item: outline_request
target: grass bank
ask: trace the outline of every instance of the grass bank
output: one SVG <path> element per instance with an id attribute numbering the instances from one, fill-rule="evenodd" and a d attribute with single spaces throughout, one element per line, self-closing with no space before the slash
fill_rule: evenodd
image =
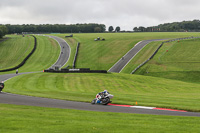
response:
<path id="1" fill-rule="evenodd" d="M 6 87 L 5 85 L 4 91 L 12 93 L 27 95 L 60 99 L 77 101 L 90 102 L 95 96 L 99 92 L 106 89 L 115 96 L 112 103 L 135 105 L 136 100 L 138 103 L 138 105 L 145 106 L 164 107 L 168 108 L 188 110 L 195 111 L 200 111 L 200 103 L 198 102 L 200 99 L 200 84 L 190 83 L 179 81 L 160 78 L 146 76 L 123 74 L 62 74 L 40 73 L 36 73 L 34 74 L 28 74 L 15 77 L 6 82 Z"/>
<path id="2" fill-rule="evenodd" d="M 21 68 L 19 68 L 19 72 L 28 72 L 41 71 L 48 68 L 56 62 L 59 56 L 60 52 L 60 47 L 56 41 L 50 38 L 43 36 L 37 36 L 36 34 L 37 42 L 37 46 L 36 50 L 33 54 Z M 2 54 L 1 52 L 2 56 L 12 56 L 11 60 L 16 60 L 16 58 L 18 54 L 20 55 L 25 51 L 26 47 L 24 47 L 28 44 L 23 45 L 21 49 L 23 50 L 19 51 L 14 50 L 20 45 L 20 42 L 15 42 L 16 46 L 12 48 L 9 52 L 5 53 L 5 52 Z M 12 63 L 10 63 L 4 58 L 2 58 L 2 61 L 5 62 L 5 65 L 9 65 Z M 9 51 L 7 49 L 9 49 L 8 46 L 0 45 L 4 49 L 6 49 L 5 51 Z M 33 39 L 29 42 L 32 44 L 33 43 L 34 45 L 34 39 L 31 37 L 24 37 L 24 39 L 27 38 L 31 38 Z M 9 71 L 11 72 L 6 72 L 0 73 L 1 74 L 13 73 L 16 71 Z M 11 45 L 13 43 L 8 42 L 7 45 Z M 17 36 L 15 37 L 19 38 L 21 37 Z M 13 52 L 14 51 L 16 52 Z"/>
<path id="3" fill-rule="evenodd" d="M 11 68 L 16 66 L 20 64 L 25 58 L 32 50 L 34 46 L 34 38 L 31 36 L 27 36 L 23 37 L 20 35 L 8 35 L 6 36 L 10 39 L 4 41 L 0 43 L 0 55 L 1 59 L 0 60 L 0 70 Z"/>
<path id="4" fill-rule="evenodd" d="M 177 41 L 169 43 L 165 43 L 161 48 L 153 59 L 149 61 L 149 62 L 136 72 L 136 74 L 140 74 L 150 76 L 162 77 L 171 79 L 175 79 L 189 82 L 200 83 L 200 79 L 198 78 L 200 73 L 200 59 L 199 61 L 200 53 L 200 44 L 199 46 L 200 39 L 194 39 L 192 40 L 185 40 Z"/>

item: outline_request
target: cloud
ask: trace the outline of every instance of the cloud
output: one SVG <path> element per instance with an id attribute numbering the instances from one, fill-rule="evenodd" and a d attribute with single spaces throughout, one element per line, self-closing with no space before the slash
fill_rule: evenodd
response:
<path id="1" fill-rule="evenodd" d="M 123 29 L 128 30 L 132 30 L 136 26 L 150 26 L 157 25 L 161 23 L 171 22 L 176 21 L 191 20 L 200 18 L 199 11 L 200 13 L 200 1 L 196 0 L 140 0 L 141 1 L 135 0 L 77 0 L 36 0 L 32 1 L 24 0 L 1 0 L 0 11 L 0 23 L 7 24 L 5 23 L 16 24 L 28 24 L 32 23 L 37 24 L 44 24 L 48 23 L 53 24 L 88 23 L 102 23 L 107 25 L 107 29 L 111 25 L 115 27 L 119 26 Z"/>

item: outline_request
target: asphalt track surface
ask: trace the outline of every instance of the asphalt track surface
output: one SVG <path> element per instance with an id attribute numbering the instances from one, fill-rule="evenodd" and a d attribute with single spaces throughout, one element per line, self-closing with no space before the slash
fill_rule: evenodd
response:
<path id="1" fill-rule="evenodd" d="M 53 99 L 36 97 L 20 95 L 2 92 L 0 94 L 0 103 L 11 104 L 19 105 L 36 106 L 42 107 L 57 108 L 68 109 L 85 110 L 89 111 L 108 112 L 128 113 L 143 114 L 161 115 L 180 116 L 191 116 L 200 117 L 200 113 L 190 112 L 166 111 L 168 110 L 158 110 L 144 109 L 136 108 L 122 107 L 114 106 L 106 105 L 108 106 L 98 105 L 93 105 L 89 103 L 79 102 L 70 101 Z M 3 81 L 5 81 L 13 77 L 24 74 L 29 74 L 27 73 L 21 73 L 17 74 L 10 74 L 0 75 L 0 82 Z M 63 44 L 63 39 L 57 39 L 57 37 L 55 37 L 59 44 Z M 63 59 L 58 59 L 56 65 L 60 65 L 58 61 Z M 61 56 L 58 58 L 66 58 L 65 56 Z M 65 46 L 68 44 L 65 44 L 60 47 Z M 65 64 L 65 62 L 60 62 L 60 63 Z M 69 49 L 65 51 L 70 51 Z M 65 59 L 65 61 L 67 60 L 69 59 Z"/>
<path id="2" fill-rule="evenodd" d="M 43 107 L 58 108 L 67 109 L 86 110 L 91 111 L 106 112 L 110 112 L 129 113 L 144 114 L 163 115 L 183 116 L 196 116 L 200 117 L 200 113 L 188 112 L 166 111 L 160 110 L 139 109 L 135 108 L 122 107 L 112 106 L 106 105 L 108 106 L 100 105 L 93 105 L 89 103 L 79 102 L 68 101 L 62 100 L 50 99 L 46 98 L 42 98 L 27 96 L 18 95 L 14 94 L 4 93 L 0 93 L 0 99 L 1 103 L 10 104 L 21 105 L 36 106 Z"/>
<path id="3" fill-rule="evenodd" d="M 56 66 L 62 67 L 63 66 L 67 63 L 68 59 L 69 59 L 71 50 L 70 47 L 64 39 L 54 36 L 47 36 L 54 39 L 59 43 L 59 44 L 61 48 L 61 52 L 59 57 L 55 64 L 54 64 L 50 67 L 53 68 Z"/>
<path id="4" fill-rule="evenodd" d="M 107 71 L 110 72 L 120 73 L 123 69 L 131 60 L 142 48 L 151 42 L 156 41 L 167 40 L 165 39 L 152 39 L 154 40 L 149 40 L 141 41 L 138 43 L 126 54 L 114 65 Z"/>

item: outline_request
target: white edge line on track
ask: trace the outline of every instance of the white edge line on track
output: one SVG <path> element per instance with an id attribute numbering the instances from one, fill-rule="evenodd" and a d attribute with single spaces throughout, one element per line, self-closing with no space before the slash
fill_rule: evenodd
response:
<path id="1" fill-rule="evenodd" d="M 136 47 L 139 43 L 143 42 L 142 41 L 138 42 L 137 44 L 135 44 L 133 48 L 132 48 L 123 56 L 122 57 L 126 56 L 134 47 L 135 49 L 135 45 Z M 108 71 L 109 73 L 110 69 L 112 69 L 120 60 L 121 62 L 121 57 Z"/>
<path id="2" fill-rule="evenodd" d="M 119 73 L 124 69 L 135 56 L 147 45 L 150 43 L 152 43 L 150 42 L 148 43 L 139 50 L 127 63 L 120 71 Z M 140 43 L 141 42 L 143 41 L 141 41 L 134 46 L 134 47 Z M 155 41 L 151 41 L 153 42 Z M 160 40 L 159 39 L 159 41 L 160 41 Z M 128 54 L 128 53 L 127 52 L 127 54 Z"/>
<path id="3" fill-rule="evenodd" d="M 11 79 L 12 78 L 14 77 L 12 77 L 7 79 L 1 82 L 3 82 L 4 83 Z"/>
<path id="4" fill-rule="evenodd" d="M 131 108 L 135 108 L 146 109 L 153 109 L 157 107 L 151 107 L 139 106 L 131 106 Z"/>
<path id="5" fill-rule="evenodd" d="M 49 35 L 43 35 L 46 36 L 55 40 L 55 42 L 56 40 L 60 47 L 60 54 L 56 62 L 50 67 L 48 69 L 55 65 L 59 59 L 61 55 L 62 49 L 60 43 L 54 38 Z M 59 38 L 65 42 L 66 42 L 67 46 L 68 44 L 69 50 L 69 57 L 65 64 L 62 66 L 61 67 L 61 68 L 66 65 L 66 64 L 69 60 L 71 55 L 71 48 L 67 42 L 63 39 L 59 37 Z M 55 37 L 57 37 L 56 35 Z"/>

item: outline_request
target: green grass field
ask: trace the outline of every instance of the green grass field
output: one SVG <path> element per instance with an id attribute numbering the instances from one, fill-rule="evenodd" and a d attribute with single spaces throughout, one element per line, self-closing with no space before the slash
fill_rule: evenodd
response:
<path id="1" fill-rule="evenodd" d="M 199 62 L 199 38 L 194 40 L 188 40 L 177 42 L 169 43 L 163 46 L 154 59 L 147 64 L 136 73 L 142 75 L 130 75 L 129 73 L 139 64 L 149 57 L 161 42 L 154 42 L 146 46 L 124 69 L 120 74 L 113 73 L 103 74 L 68 74 L 38 73 L 22 75 L 8 80 L 3 91 L 19 94 L 68 100 L 90 102 L 95 96 L 99 92 L 106 89 L 112 94 L 114 94 L 113 103 L 120 104 L 126 104 L 135 105 L 136 100 L 139 106 L 152 106 L 200 112 L 200 101 Z M 0 104 L 0 121 L 2 125 L 0 132 L 43 132 L 102 132 L 105 128 L 109 132 L 199 132 L 199 118 L 193 117 L 160 116 L 116 113 L 81 111 L 66 109 L 59 109 L 12 105 Z M 192 36 L 198 36 L 199 33 L 191 33 L 122 33 L 74 34 L 74 38 L 64 38 L 65 34 L 54 34 L 63 38 L 68 42 L 72 50 L 70 60 L 66 65 L 71 65 L 73 61 L 77 42 L 81 42 L 77 65 L 78 68 L 104 69 L 107 70 L 113 65 L 128 51 L 138 42 L 142 40 L 155 39 L 187 37 Z M 35 71 L 40 71 L 49 67 L 56 61 L 60 52 L 60 48 L 55 40 L 42 36 L 37 36 L 38 40 L 38 48 L 30 60 L 18 71 L 22 72 Z M 93 41 L 98 37 L 102 37 L 106 39 L 105 41 Z"/>
<path id="2" fill-rule="evenodd" d="M 142 40 L 158 39 L 169 38 L 176 38 L 192 36 L 198 36 L 198 33 L 188 33 L 185 32 L 181 33 L 102 33 L 90 34 L 92 33 L 86 34 L 74 34 L 74 37 L 70 39 L 75 39 L 74 43 L 75 42 L 80 42 L 80 48 L 76 66 L 78 67 L 76 68 L 90 68 L 95 70 L 97 69 L 104 70 L 108 70 L 124 55 L 138 42 Z M 95 37 L 96 39 L 98 37 L 104 38 L 107 40 L 103 41 L 94 41 Z M 72 55 L 74 57 L 75 52 L 73 53 L 76 47 L 76 43 L 73 45 L 69 45 L 73 47 L 71 56 Z M 64 39 L 65 34 L 55 34 L 56 36 L 63 37 Z"/>
<path id="3" fill-rule="evenodd" d="M 18 94 L 35 96 L 53 98 L 60 99 L 77 101 L 90 102 L 94 98 L 97 93 L 106 89 L 115 96 L 112 103 L 122 104 L 126 104 L 135 105 L 136 100 L 140 106 L 144 106 L 163 107 L 195 111 L 200 111 L 200 103 L 198 102 L 200 99 L 200 84 L 196 84 L 159 78 L 140 76 L 141 75 L 118 74 L 63 74 L 41 73 L 35 73 L 33 74 L 29 74 L 23 75 L 10 79 L 6 84 L 4 91 Z"/>
<path id="4" fill-rule="evenodd" d="M 162 77 L 171 79 L 175 79 L 190 82 L 200 83 L 199 75 L 200 73 L 200 59 L 199 61 L 200 53 L 200 48 L 199 50 L 200 44 L 199 46 L 200 39 L 195 39 L 191 40 L 183 40 L 179 42 L 178 41 L 164 44 L 163 46 L 152 60 L 150 61 L 140 69 L 136 72 L 136 74 L 140 74 L 150 76 Z"/>
<path id="5" fill-rule="evenodd" d="M 12 132 L 19 133 L 45 133 L 66 132 L 75 133 L 79 132 L 84 133 L 90 133 L 113 132 L 122 133 L 126 132 L 130 133 L 143 132 L 153 133 L 158 132 L 179 132 L 183 133 L 194 132 L 200 132 L 199 124 L 200 124 L 200 117 L 188 117 L 168 116 L 146 115 L 132 114 L 116 113 L 96 112 L 86 111 L 82 111 L 67 109 L 46 108 L 38 107 L 24 106 L 12 105 L 0 104 L 0 113 L 1 111 L 0 120 L 1 125 L 0 132 L 3 133 L 14 133 Z"/>

